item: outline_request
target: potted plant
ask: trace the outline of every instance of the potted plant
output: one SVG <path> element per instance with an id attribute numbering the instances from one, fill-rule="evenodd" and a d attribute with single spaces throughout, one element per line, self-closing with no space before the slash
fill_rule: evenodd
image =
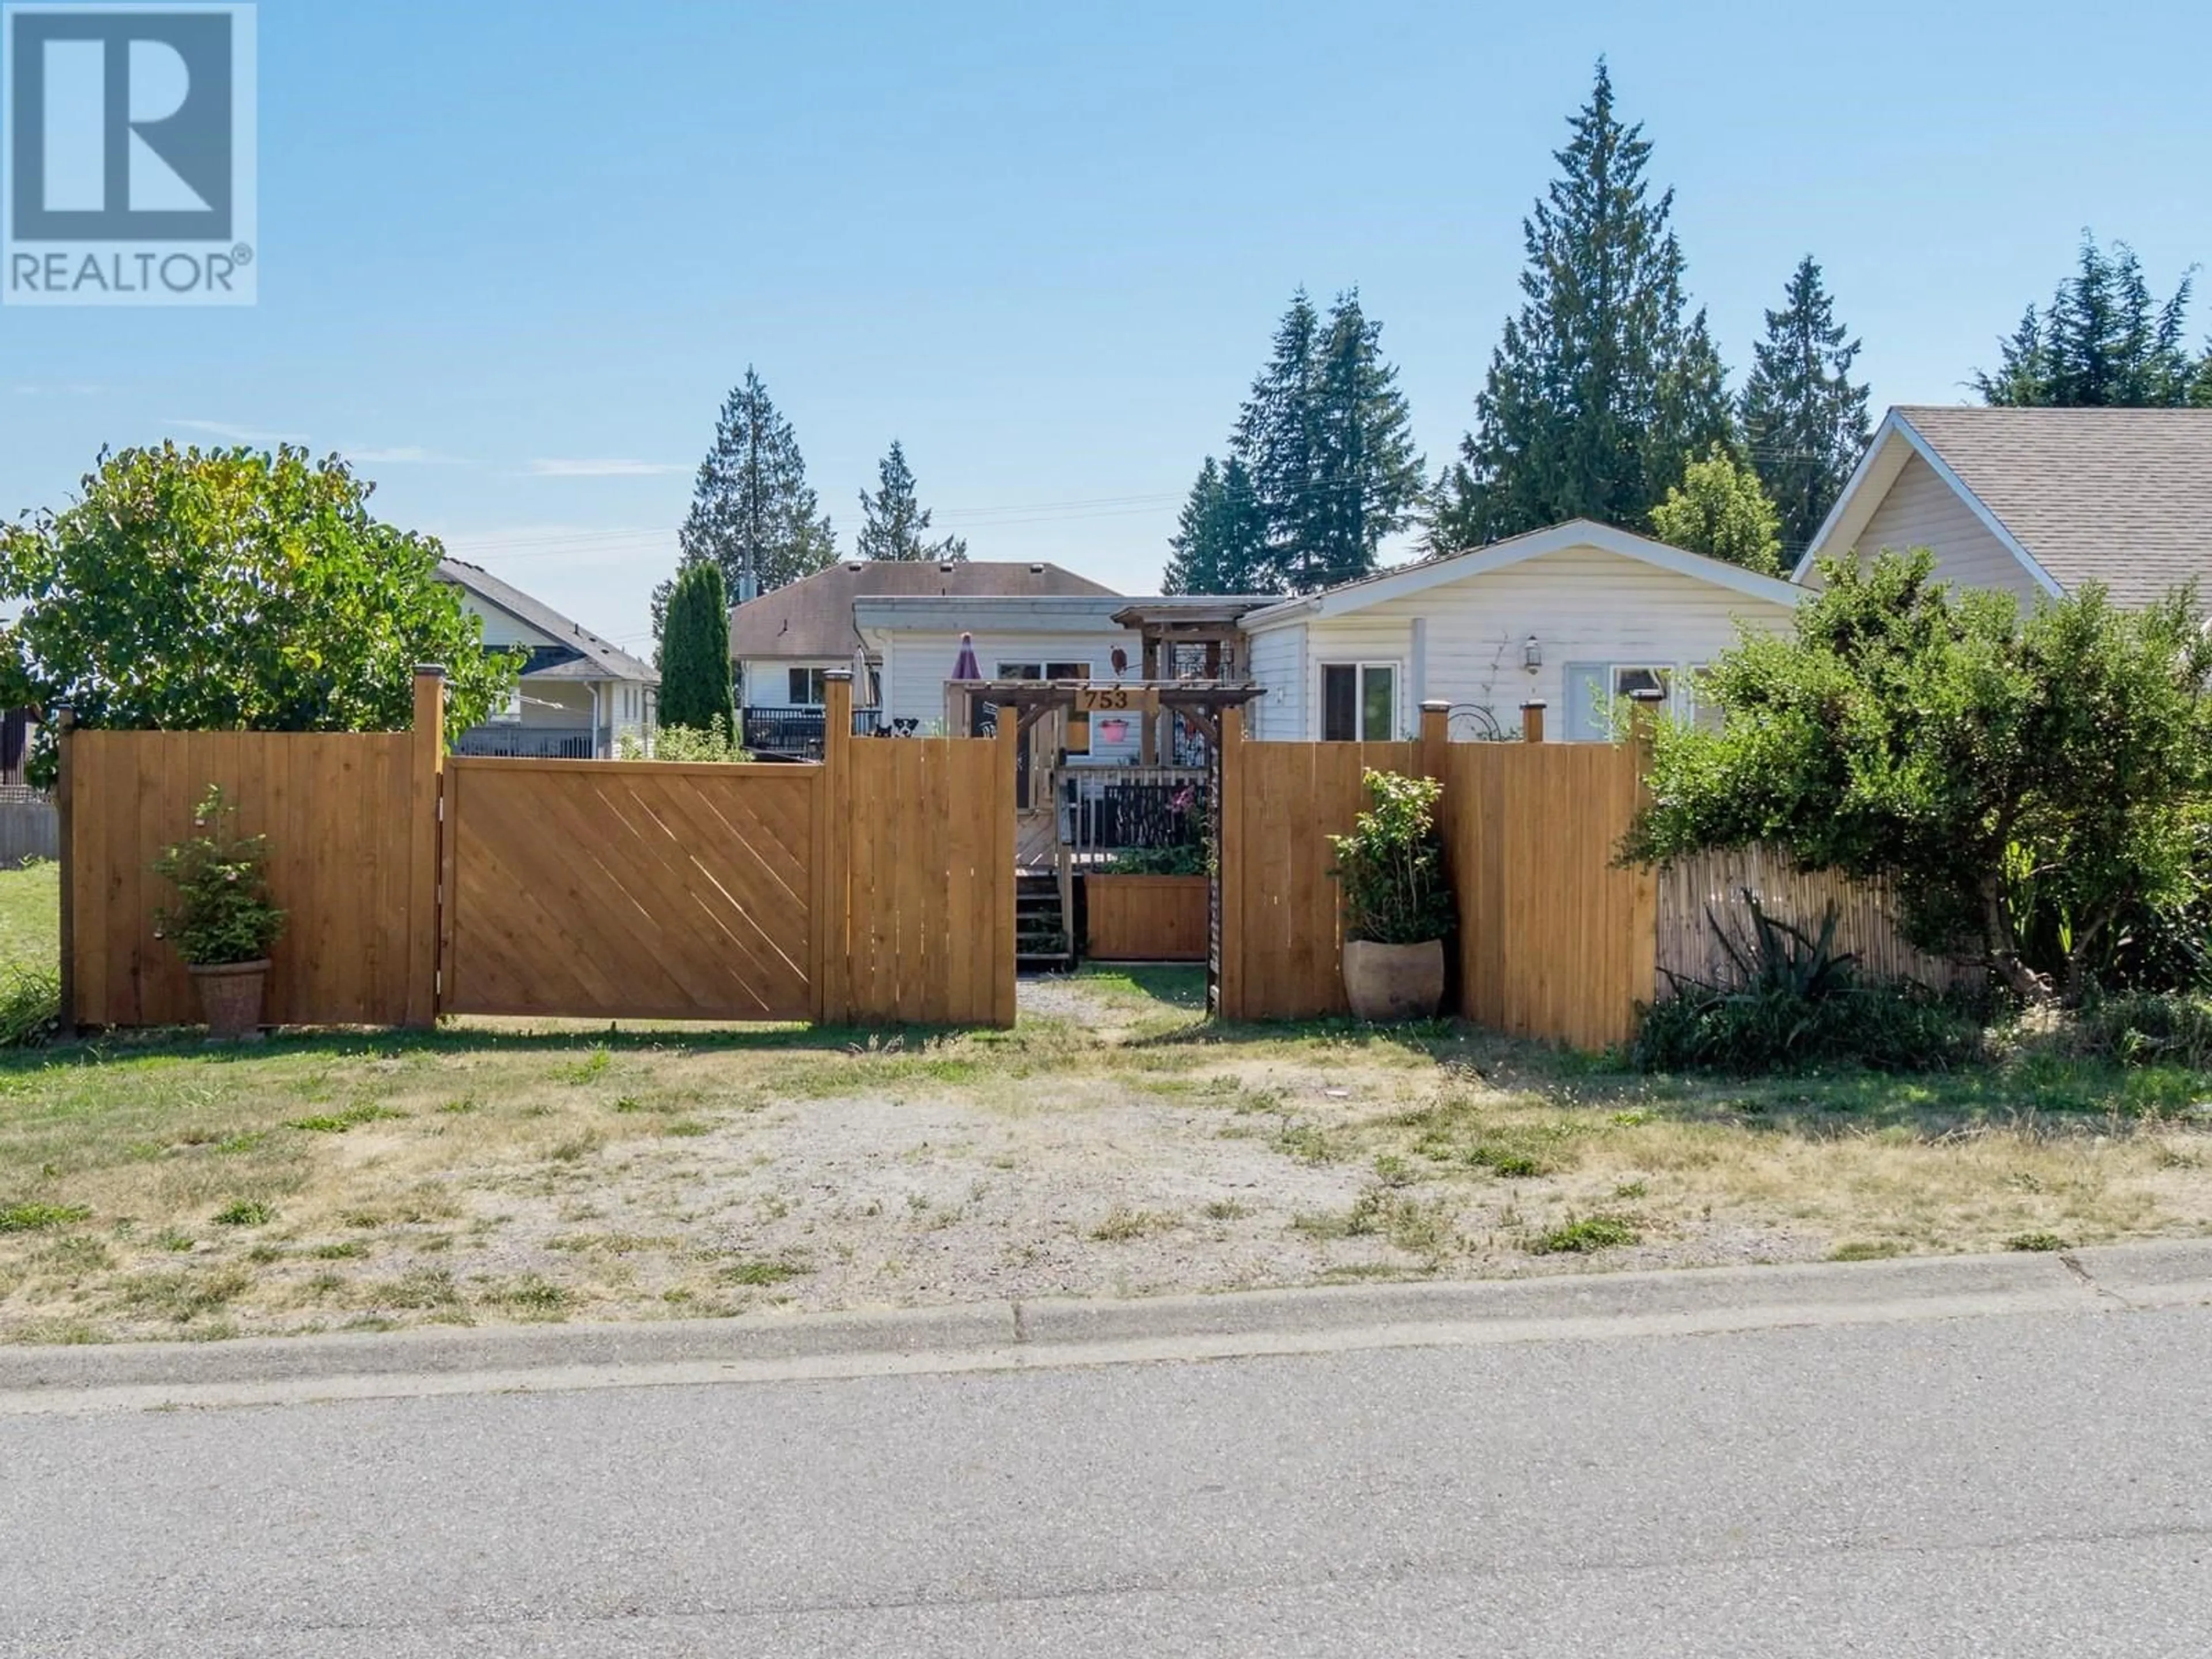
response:
<path id="1" fill-rule="evenodd" d="M 258 1034 L 262 1020 L 269 949 L 282 933 L 286 914 L 270 901 L 266 878 L 266 837 L 236 836 L 234 826 L 236 810 L 213 785 L 196 808 L 193 836 L 167 847 L 152 867 L 176 888 L 177 903 L 155 911 L 156 937 L 172 940 L 196 982 L 211 1039 L 246 1039 Z"/>
<path id="2" fill-rule="evenodd" d="M 1368 769 L 1363 778 L 1373 805 L 1358 816 L 1352 834 L 1329 837 L 1337 861 L 1331 873 L 1341 883 L 1345 941 L 1341 959 L 1347 997 L 1357 1017 L 1371 1022 L 1432 1017 L 1441 1003 L 1445 982 L 1444 939 L 1455 927 L 1455 910 L 1435 821 L 1441 786 L 1437 781 Z"/>

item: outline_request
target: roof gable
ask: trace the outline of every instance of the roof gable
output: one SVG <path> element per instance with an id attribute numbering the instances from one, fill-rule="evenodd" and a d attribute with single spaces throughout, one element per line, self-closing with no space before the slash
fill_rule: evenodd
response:
<path id="1" fill-rule="evenodd" d="M 2185 581 L 2212 579 L 2212 410 L 2022 409 L 1962 406 L 1902 406 L 1891 410 L 1798 569 L 1801 577 L 1820 556 L 1853 550 L 1911 453 L 1920 454 L 2047 592 L 2062 593 L 2090 581 L 2102 581 L 2121 605 L 2144 605 Z"/>
<path id="2" fill-rule="evenodd" d="M 476 565 L 447 556 L 438 564 L 437 577 L 462 589 L 480 605 L 497 610 L 544 639 L 562 653 L 556 661 L 547 647 L 532 646 L 533 664 L 544 653 L 544 665 L 525 670 L 532 678 L 557 672 L 559 678 L 615 679 L 658 684 L 659 674 L 650 665 Z"/>
<path id="3" fill-rule="evenodd" d="M 848 659 L 863 646 L 855 624 L 854 603 L 860 599 L 938 597 L 1012 599 L 1071 595 L 1115 597 L 1113 590 L 1050 563 L 854 561 L 834 565 L 732 608 L 730 619 L 731 650 L 738 659 Z"/>
<path id="4" fill-rule="evenodd" d="M 1280 624 L 1352 614 L 1434 588 L 1575 548 L 1590 548 L 1685 575 L 1757 599 L 1794 607 L 1807 591 L 1789 582 L 1589 520 L 1578 519 L 1464 552 L 1399 568 L 1317 593 L 1267 606 L 1245 616 L 1242 624 L 1249 632 Z"/>

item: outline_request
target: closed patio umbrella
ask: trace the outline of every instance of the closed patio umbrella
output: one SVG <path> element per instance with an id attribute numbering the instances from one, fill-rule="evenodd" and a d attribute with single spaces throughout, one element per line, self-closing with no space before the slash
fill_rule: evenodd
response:
<path id="1" fill-rule="evenodd" d="M 972 634 L 963 631 L 961 636 L 960 649 L 951 677 L 957 682 L 979 682 L 983 679 L 975 650 Z"/>

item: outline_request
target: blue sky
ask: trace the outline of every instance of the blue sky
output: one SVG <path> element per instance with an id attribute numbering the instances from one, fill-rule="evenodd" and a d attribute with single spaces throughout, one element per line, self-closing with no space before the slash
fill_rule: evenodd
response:
<path id="1" fill-rule="evenodd" d="M 2202 95 L 2212 14 L 2197 5 L 1925 4 L 1774 9 L 1727 5 L 1175 4 L 1051 5 L 270 0 L 260 8 L 260 296 L 252 310 L 0 310 L 0 513 L 64 501 L 102 443 L 294 437 L 360 457 L 385 517 L 424 530 L 616 638 L 645 643 L 647 589 L 674 562 L 674 535 L 720 398 L 751 362 L 790 418 L 847 548 L 878 455 L 902 437 L 927 503 L 981 557 L 1055 559 L 1133 592 L 1156 581 L 1176 507 L 1205 453 L 1218 449 L 1291 290 L 1358 287 L 1396 362 L 1431 467 L 1456 445 L 1522 265 L 1520 226 L 1602 52 L 1676 199 L 1690 279 L 1739 381 L 1767 307 L 1803 252 L 1821 258 L 1881 404 L 1957 400 L 2027 301 L 2047 295 L 2084 228 L 2135 244 L 2160 291 L 2212 249 L 2212 110 Z"/>

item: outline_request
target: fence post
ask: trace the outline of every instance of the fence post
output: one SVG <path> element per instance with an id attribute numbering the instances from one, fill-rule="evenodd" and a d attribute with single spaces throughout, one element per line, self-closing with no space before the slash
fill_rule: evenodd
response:
<path id="1" fill-rule="evenodd" d="M 850 669 L 836 669 L 824 674 L 824 732 L 823 768 L 817 780 L 814 847 L 814 922 L 811 941 L 817 1024 L 842 1024 L 853 1019 L 848 982 L 851 752 L 853 740 L 853 679 Z"/>
<path id="2" fill-rule="evenodd" d="M 445 892 L 448 834 L 444 797 L 444 726 L 447 690 L 445 667 L 425 663 L 414 669 L 412 732 L 414 743 L 412 797 L 415 842 L 410 873 L 410 959 L 404 1024 L 411 1029 L 434 1029 L 447 989 L 444 983 L 448 941 L 445 921 L 451 896 Z"/>
<path id="3" fill-rule="evenodd" d="M 75 996 L 73 797 L 71 755 L 75 712 L 69 705 L 61 704 L 52 711 L 57 739 L 58 770 L 55 799 L 58 823 L 58 872 L 59 896 L 59 945 L 58 1018 L 61 1036 L 74 1036 L 77 1027 Z"/>
<path id="4" fill-rule="evenodd" d="M 1449 703 L 1443 700 L 1425 700 L 1419 706 L 1419 740 L 1420 763 L 1424 774 L 1429 778 L 1441 780 L 1443 775 L 1449 742 Z"/>
<path id="5" fill-rule="evenodd" d="M 1244 989 L 1243 971 L 1244 828 L 1243 810 L 1244 724 L 1243 707 L 1230 704 L 1218 710 L 1218 842 L 1213 852 L 1213 878 L 1218 888 L 1219 937 L 1214 1015 L 1224 1019 L 1243 1018 Z"/>
<path id="6" fill-rule="evenodd" d="M 1542 699 L 1532 699 L 1521 704 L 1523 740 L 1528 743 L 1542 743 L 1545 739 L 1545 714 L 1547 704 Z"/>
<path id="7" fill-rule="evenodd" d="M 1011 1030 L 1018 1018 L 1015 965 L 1018 949 L 1019 842 L 1016 817 L 1019 744 L 1028 739 L 1020 731 L 1020 708 L 1014 703 L 997 704 L 994 715 L 999 750 L 994 810 L 1003 835 L 1003 854 L 997 876 L 1000 908 L 992 945 L 994 955 L 994 1025 Z M 1072 926 L 1072 915 L 1062 919 Z"/>

